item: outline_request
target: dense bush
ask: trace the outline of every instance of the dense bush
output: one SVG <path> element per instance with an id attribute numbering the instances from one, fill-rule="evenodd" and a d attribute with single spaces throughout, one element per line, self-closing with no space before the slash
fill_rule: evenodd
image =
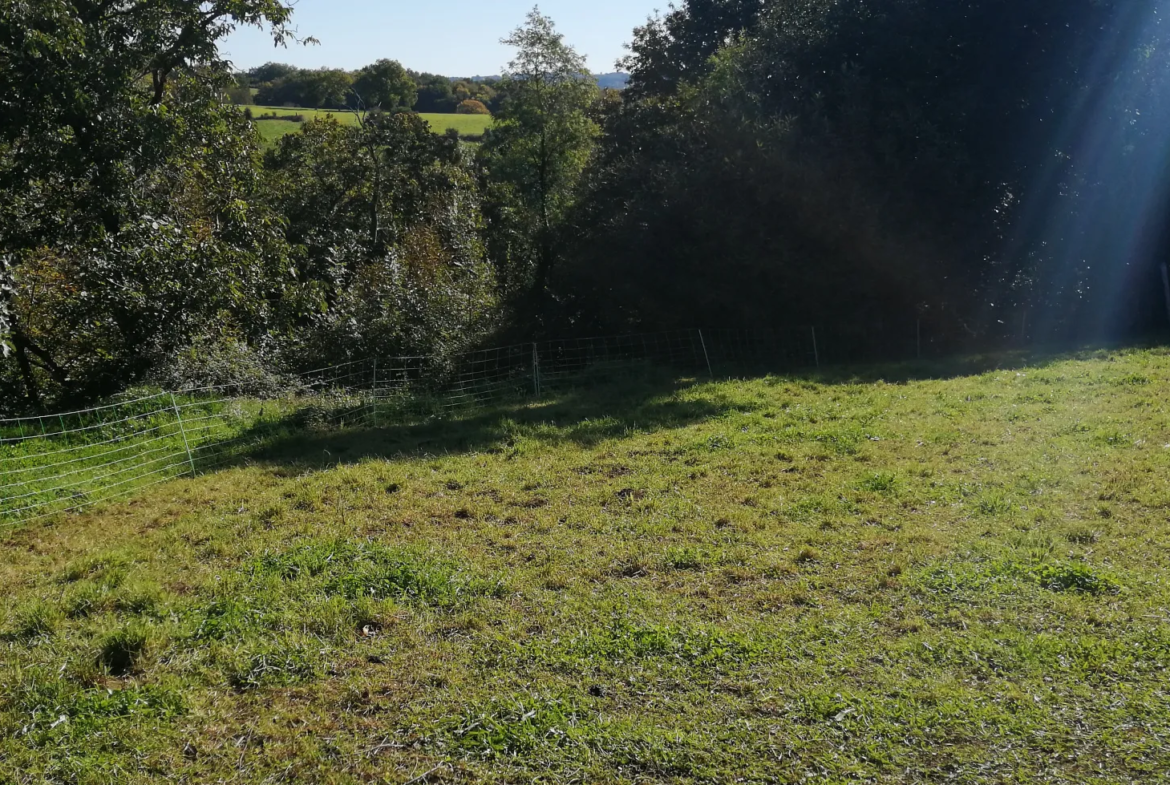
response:
<path id="1" fill-rule="evenodd" d="M 457 114 L 478 115 L 489 115 L 490 112 L 486 106 L 479 101 L 468 99 L 459 104 L 456 110 Z"/>
<path id="2" fill-rule="evenodd" d="M 329 365 L 344 358 L 412 354 L 443 354 L 460 350 L 481 337 L 495 322 L 496 280 L 482 241 L 483 224 L 476 185 L 457 138 L 435 135 L 418 115 L 377 113 L 356 126 L 342 126 L 334 122 L 311 122 L 298 134 L 284 137 L 265 162 L 275 207 L 286 219 L 285 231 L 297 284 L 288 288 L 282 306 L 289 344 L 285 352 L 289 365 Z"/>
<path id="3" fill-rule="evenodd" d="M 159 359 L 148 375 L 147 384 L 171 391 L 213 388 L 222 388 L 227 394 L 263 397 L 275 397 L 297 389 L 297 383 L 293 377 L 279 373 L 278 347 L 272 340 L 249 343 L 236 337 L 210 334 L 193 337 L 191 343 Z"/>

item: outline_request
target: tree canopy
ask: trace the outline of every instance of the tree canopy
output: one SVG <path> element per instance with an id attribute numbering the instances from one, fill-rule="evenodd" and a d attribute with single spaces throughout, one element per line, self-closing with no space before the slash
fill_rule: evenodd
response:
<path id="1" fill-rule="evenodd" d="M 352 88 L 360 107 L 389 109 L 413 107 L 417 101 L 417 87 L 404 68 L 396 61 L 383 59 L 362 69 L 354 80 Z"/>
<path id="2" fill-rule="evenodd" d="M 566 43 L 552 21 L 534 9 L 525 23 L 502 42 L 517 49 L 500 85 L 506 97 L 496 115 L 496 121 L 481 151 L 487 174 L 494 221 L 493 252 L 512 291 L 525 290 L 538 299 L 544 294 L 562 239 L 560 231 L 576 196 L 578 182 L 588 161 L 598 129 L 589 112 L 600 93 L 585 66 L 585 59 Z"/>
<path id="3" fill-rule="evenodd" d="M 480 81 L 413 72 L 386 58 L 357 71 L 297 69 L 274 62 L 233 75 L 215 45 L 235 25 L 261 25 L 279 42 L 290 41 L 290 7 L 274 0 L 129 3 L 49 0 L 0 5 L 0 312 L 0 407 L 13 410 L 91 399 L 158 377 L 178 357 L 220 346 L 260 367 L 292 372 L 305 364 L 399 352 L 445 356 L 478 342 L 555 331 L 816 325 L 846 332 L 859 357 L 881 342 L 884 325 L 917 321 L 953 350 L 999 346 L 1022 337 L 1063 340 L 1140 335 L 1167 323 L 1159 267 L 1170 255 L 1166 216 L 1170 192 L 1170 46 L 1155 0 L 965 0 L 943 4 L 917 0 L 685 0 L 633 31 L 627 91 L 602 90 L 550 19 L 535 11 L 504 42 L 517 52 L 499 80 Z M 355 126 L 313 122 L 268 147 L 229 99 L 246 102 L 254 88 L 258 104 L 358 109 Z M 411 108 L 426 112 L 489 111 L 496 120 L 478 147 L 432 132 Z"/>
<path id="4" fill-rule="evenodd" d="M 246 224 L 247 205 L 234 197 L 225 205 L 211 195 L 200 205 L 189 205 L 201 218 L 188 215 L 173 228 L 155 219 L 157 194 L 176 184 L 168 178 L 179 158 L 214 156 L 238 143 L 242 128 L 235 118 L 224 118 L 203 128 L 183 109 L 201 105 L 222 116 L 221 105 L 208 105 L 207 90 L 223 81 L 225 69 L 215 43 L 238 24 L 264 26 L 279 43 L 288 39 L 291 9 L 277 0 L 217 0 L 201 3 L 172 0 L 124 5 L 84 0 L 5 3 L 0 10 L 0 69 L 5 75 L 5 89 L 0 93 L 0 259 L 0 334 L 4 346 L 13 348 L 28 399 L 39 402 L 34 364 L 65 390 L 81 381 L 31 335 L 16 298 L 24 271 L 56 263 L 86 282 L 77 294 L 87 305 L 119 289 L 142 309 L 120 310 L 121 316 L 96 304 L 103 325 L 121 320 L 122 340 L 132 340 L 140 323 L 155 322 L 156 302 L 146 302 L 145 292 L 126 290 L 126 268 L 114 258 L 128 252 L 144 263 L 151 257 L 169 265 L 176 261 L 169 246 L 186 244 L 180 237 L 195 230 L 200 219 L 222 228 L 220 209 L 234 210 Z M 229 176 L 217 177 L 202 182 L 210 189 L 231 192 Z M 203 233 L 203 240 L 214 242 L 223 235 Z M 197 171 L 184 175 L 199 180 Z"/>

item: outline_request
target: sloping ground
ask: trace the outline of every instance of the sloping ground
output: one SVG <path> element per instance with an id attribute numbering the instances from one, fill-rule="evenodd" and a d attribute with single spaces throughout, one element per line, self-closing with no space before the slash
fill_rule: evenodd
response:
<path id="1" fill-rule="evenodd" d="M 1153 782 L 1170 770 L 1170 588 L 1166 583 L 1170 538 L 1170 354 L 1160 350 L 1096 355 L 1050 363 L 1009 362 L 980 375 L 902 382 L 893 367 L 853 378 L 773 378 L 717 384 L 649 383 L 431 425 L 301 436 L 237 468 L 167 484 L 97 512 L 12 530 L 0 539 L 0 781 L 29 782 L 797 782 Z"/>

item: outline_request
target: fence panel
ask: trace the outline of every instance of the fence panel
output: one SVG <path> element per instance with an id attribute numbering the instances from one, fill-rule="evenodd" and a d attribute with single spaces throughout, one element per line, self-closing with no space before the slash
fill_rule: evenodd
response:
<path id="1" fill-rule="evenodd" d="M 198 400 L 164 393 L 154 396 L 84 411 L 52 416 L 0 420 L 0 522 L 35 520 L 61 512 L 77 510 L 95 503 L 123 496 L 141 488 L 197 471 L 239 432 L 231 416 L 232 401 L 226 397 L 202 394 Z"/>
<path id="2" fill-rule="evenodd" d="M 767 329 L 751 330 L 729 329 L 704 330 L 702 334 L 710 358 L 713 371 L 716 376 L 762 372 L 782 372 L 814 367 L 819 364 L 815 335 L 812 328 L 789 330 L 771 330 Z"/>
<path id="3" fill-rule="evenodd" d="M 813 367 L 818 358 L 810 330 L 681 330 L 677 331 L 543 341 L 475 351 L 445 358 L 392 357 L 351 361 L 301 374 L 301 391 L 287 402 L 261 402 L 227 386 L 153 395 L 77 412 L 0 420 L 0 526 L 29 521 L 124 496 L 149 485 L 219 467 L 238 459 L 264 438 L 266 420 L 297 412 L 300 423 L 367 428 L 418 415 L 441 416 L 455 410 L 523 399 L 668 371 L 703 376 Z"/>

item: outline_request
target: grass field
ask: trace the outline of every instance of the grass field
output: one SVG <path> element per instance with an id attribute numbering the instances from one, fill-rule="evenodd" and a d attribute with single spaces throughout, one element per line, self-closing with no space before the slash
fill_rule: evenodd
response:
<path id="1" fill-rule="evenodd" d="M 433 114 L 420 114 L 436 133 L 443 133 L 450 128 L 454 128 L 463 136 L 473 136 L 482 135 L 491 124 L 493 118 L 482 115 Z M 255 118 L 263 114 L 282 116 L 302 115 L 307 119 L 317 119 L 332 118 L 343 124 L 349 125 L 356 124 L 357 118 L 354 112 L 250 106 Z M 287 134 L 296 132 L 301 127 L 301 123 L 270 119 L 266 120 L 256 119 L 255 124 L 261 135 L 268 142 L 272 142 Z"/>
<path id="2" fill-rule="evenodd" d="M 661 378 L 414 426 L 321 431 L 290 437 L 232 469 L 162 484 L 120 504 L 0 534 L 0 782 L 680 782 L 1155 782 L 1170 770 L 1170 526 L 1170 351 L 1103 352 L 1055 361 L 1000 360 L 993 370 L 880 368 L 846 373 L 714 383 Z"/>

